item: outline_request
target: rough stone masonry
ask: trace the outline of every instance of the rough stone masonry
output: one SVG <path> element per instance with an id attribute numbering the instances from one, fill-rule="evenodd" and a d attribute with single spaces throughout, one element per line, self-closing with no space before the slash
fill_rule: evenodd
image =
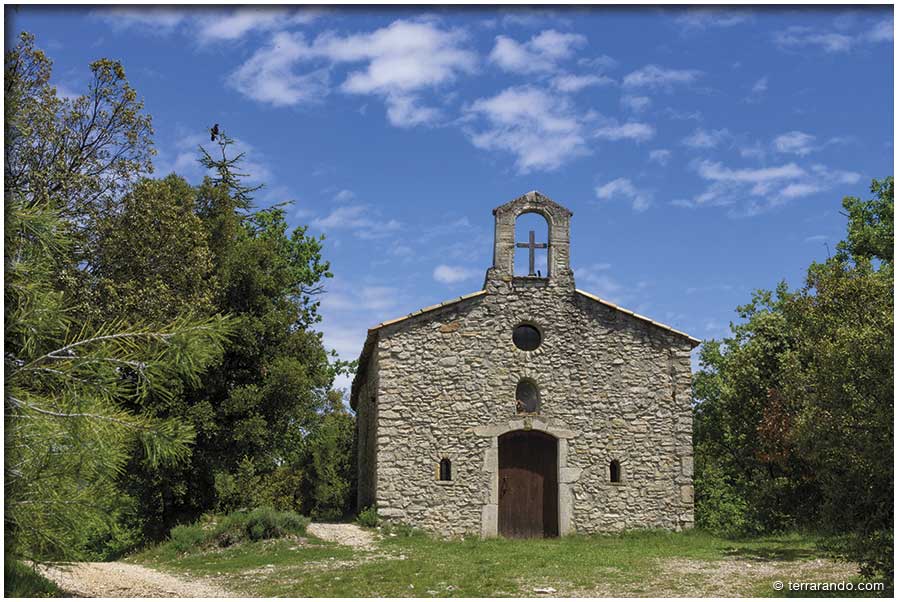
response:
<path id="1" fill-rule="evenodd" d="M 690 352 L 700 341 L 681 332 L 576 289 L 570 263 L 570 211 L 538 192 L 530 192 L 495 209 L 494 259 L 482 290 L 370 328 L 350 395 L 357 414 L 358 508 L 374 505 L 382 517 L 450 536 L 476 534 L 486 537 L 500 535 L 501 512 L 513 512 L 500 504 L 499 453 L 505 433 L 537 431 L 550 435 L 556 443 L 556 472 L 546 478 L 554 483 L 548 508 L 557 508 L 557 534 L 604 532 L 647 527 L 681 529 L 693 526 L 693 467 Z M 516 218 L 525 213 L 538 213 L 548 221 L 547 276 L 516 276 L 513 272 Z M 523 325 L 535 328 L 540 342 L 534 350 L 521 350 L 512 339 L 515 329 Z M 516 394 L 522 381 L 536 388 L 537 411 L 523 411 Z"/>

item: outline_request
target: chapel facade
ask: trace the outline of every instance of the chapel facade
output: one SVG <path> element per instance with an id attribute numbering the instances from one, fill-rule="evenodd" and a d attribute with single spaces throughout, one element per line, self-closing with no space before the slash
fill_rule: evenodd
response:
<path id="1" fill-rule="evenodd" d="M 351 405 L 357 414 L 356 431 L 359 510 L 375 504 L 379 516 L 445 535 L 537 537 L 652 527 L 679 530 L 693 526 L 693 466 L 690 351 L 701 341 L 576 288 L 570 264 L 570 211 L 538 192 L 530 192 L 493 210 L 496 219 L 493 264 L 487 271 L 483 289 L 370 328 L 351 390 Z M 548 242 L 515 241 L 515 221 L 524 213 L 540 213 L 548 222 Z M 514 275 L 515 248 L 526 247 L 530 254 L 530 275 Z M 533 275 L 533 253 L 540 245 L 546 249 L 548 274 Z"/>

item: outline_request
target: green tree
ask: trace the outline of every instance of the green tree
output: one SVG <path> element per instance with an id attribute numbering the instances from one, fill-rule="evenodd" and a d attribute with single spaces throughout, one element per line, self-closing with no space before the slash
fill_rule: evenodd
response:
<path id="1" fill-rule="evenodd" d="M 889 177 L 870 186 L 875 198 L 865 201 L 849 196 L 842 201 L 848 220 L 846 240 L 838 244 L 836 257 L 810 265 L 804 287 L 791 293 L 783 282 L 775 292 L 757 291 L 751 303 L 738 309 L 743 323 L 731 325 L 732 337 L 705 343 L 701 355 L 702 369 L 695 377 L 696 514 L 699 525 L 730 533 L 797 527 L 813 528 L 828 535 L 831 547 L 850 559 L 859 562 L 865 575 L 893 579 L 893 416 L 894 350 L 893 179 Z"/>
<path id="2" fill-rule="evenodd" d="M 837 549 L 851 559 L 860 562 L 866 576 L 883 575 L 891 582 L 893 578 L 894 429 L 894 349 L 893 178 L 872 182 L 873 199 L 865 202 L 851 196 L 842 201 L 849 219 L 847 240 L 840 244 L 837 256 L 809 268 L 806 284 L 784 313 L 802 335 L 796 344 L 784 393 L 800 409 L 796 423 L 796 446 L 807 461 L 823 494 L 819 514 L 820 526 L 836 537 Z"/>
<path id="3" fill-rule="evenodd" d="M 25 33 L 5 57 L 5 311 L 6 540 L 15 553 L 29 557 L 79 555 L 90 538 L 118 537 L 107 520 L 122 513 L 122 497 L 114 482 L 135 445 L 153 466 L 177 461 L 188 455 L 195 434 L 190 425 L 175 419 L 157 418 L 140 408 L 148 397 L 170 404 L 184 383 L 196 385 L 199 373 L 221 355 L 230 322 L 210 313 L 192 320 L 180 312 L 152 315 L 137 311 L 115 317 L 93 305 L 94 258 L 109 257 L 114 244 L 98 253 L 98 235 L 116 231 L 99 227 L 103 220 L 138 215 L 142 202 L 153 203 L 155 199 L 125 194 L 151 164 L 150 122 L 119 64 L 102 58 L 91 65 L 93 77 L 87 94 L 74 100 L 60 99 L 50 84 L 51 62 Z M 123 247 L 118 259 L 135 261 Z M 167 266 L 175 278 L 178 266 Z"/>
<path id="4" fill-rule="evenodd" d="M 5 166 L 6 188 L 15 190 L 29 203 L 44 203 L 58 210 L 61 216 L 88 232 L 93 224 L 82 218 L 100 214 L 137 180 L 140 174 L 151 171 L 152 140 L 151 118 L 142 112 L 143 105 L 127 81 L 122 64 L 102 58 L 89 65 L 92 76 L 87 94 L 71 99 L 59 98 L 50 82 L 52 63 L 44 53 L 34 47 L 34 35 L 22 33 L 16 46 L 5 53 Z"/>
<path id="5" fill-rule="evenodd" d="M 91 77 L 87 93 L 76 98 L 60 98 L 51 84 L 52 61 L 34 45 L 34 35 L 22 32 L 16 45 L 5 53 L 5 191 L 7 198 L 12 190 L 25 202 L 45 205 L 56 210 L 68 232 L 67 254 L 56 262 L 57 280 L 66 291 L 75 314 L 90 312 L 93 299 L 80 296 L 89 288 L 90 267 L 96 254 L 97 221 L 115 210 L 125 194 L 142 175 L 152 171 L 152 124 L 119 62 L 101 58 L 90 65 Z"/>
<path id="6" fill-rule="evenodd" d="M 59 558 L 77 553 L 76 545 L 84 531 L 105 520 L 105 501 L 112 498 L 114 480 L 124 464 L 133 439 L 139 440 L 147 457 L 156 464 L 185 455 L 194 435 L 190 428 L 175 420 L 159 420 L 126 411 L 121 401 L 153 394 L 164 397 L 169 393 L 163 385 L 174 376 L 195 383 L 201 371 L 220 355 L 229 325 L 220 317 L 197 321 L 178 319 L 163 325 L 104 323 L 94 328 L 73 323 L 66 312 L 62 293 L 54 287 L 57 257 L 64 256 L 68 241 L 55 209 L 11 195 L 6 198 L 5 243 L 5 528 L 8 551 L 26 558 Z"/>
<path id="7" fill-rule="evenodd" d="M 90 301 L 84 311 L 94 319 L 111 316 L 126 318 L 139 317 L 144 320 L 164 321 L 188 314 L 207 316 L 214 313 L 215 280 L 212 273 L 212 255 L 207 243 L 208 235 L 201 220 L 194 212 L 195 191 L 183 178 L 171 175 L 161 180 L 143 179 L 122 198 L 116 211 L 105 215 L 96 222 L 97 230 L 96 246 L 88 269 L 96 281 L 90 289 Z"/>
<path id="8" fill-rule="evenodd" d="M 322 259 L 322 240 L 308 235 L 303 227 L 289 231 L 282 206 L 259 210 L 252 208 L 252 189 L 242 185 L 239 156 L 231 159 L 226 152 L 232 141 L 223 133 L 219 159 L 204 151 L 200 158 L 212 172 L 194 192 L 194 210 L 206 230 L 212 266 L 209 280 L 216 284 L 212 302 L 216 310 L 236 317 L 236 332 L 220 364 L 208 371 L 199 387 L 188 387 L 175 405 L 151 404 L 145 408 L 162 416 L 179 416 L 193 424 L 198 436 L 190 458 L 175 468 L 158 471 L 138 456 L 132 459 L 125 481 L 126 491 L 140 501 L 147 537 L 161 538 L 173 524 L 191 519 L 215 507 L 250 506 L 255 498 L 239 493 L 271 488 L 267 477 L 277 472 L 297 483 L 304 471 L 296 465 L 305 436 L 319 422 L 336 370 L 341 368 L 324 349 L 320 335 L 311 328 L 319 320 L 317 295 L 324 289 L 320 281 L 330 276 L 328 263 Z M 306 493 L 279 491 L 279 500 L 290 498 L 302 504 Z M 286 466 L 298 472 L 285 475 Z"/>
<path id="9" fill-rule="evenodd" d="M 330 408 L 324 413 L 307 439 L 306 475 L 308 480 L 306 507 L 306 512 L 314 518 L 333 520 L 347 516 L 354 503 L 354 468 L 353 441 L 355 420 L 347 411 L 343 404 L 342 396 L 338 394 L 330 396 Z"/>

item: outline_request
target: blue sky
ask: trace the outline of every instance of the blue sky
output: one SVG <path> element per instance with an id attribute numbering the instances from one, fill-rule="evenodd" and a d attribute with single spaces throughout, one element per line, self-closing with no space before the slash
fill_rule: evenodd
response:
<path id="1" fill-rule="evenodd" d="M 867 195 L 870 180 L 893 173 L 893 43 L 891 6 L 863 9 L 589 9 L 545 11 L 477 9 L 385 10 L 200 9 L 24 8 L 8 15 L 7 34 L 28 30 L 55 62 L 54 81 L 62 95 L 86 90 L 89 62 L 103 56 L 120 60 L 154 120 L 158 175 L 175 171 L 196 183 L 202 176 L 195 149 L 216 121 L 247 153 L 249 171 L 267 187 L 256 198 L 260 206 L 291 199 L 290 222 L 327 235 L 325 251 L 335 274 L 322 301 L 324 342 L 348 360 L 358 356 L 368 326 L 480 288 L 492 255 L 492 208 L 534 188 L 572 209 L 572 262 L 578 287 L 702 338 L 721 337 L 753 289 L 774 287 L 783 277 L 797 287 L 809 262 L 824 259 L 845 231 L 839 203 L 844 195 Z M 518 225 L 522 240 L 532 223 Z"/>

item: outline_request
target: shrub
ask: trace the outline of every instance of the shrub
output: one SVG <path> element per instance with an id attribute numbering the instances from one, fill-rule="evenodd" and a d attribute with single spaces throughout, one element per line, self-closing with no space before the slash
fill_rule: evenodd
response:
<path id="1" fill-rule="evenodd" d="M 290 511 L 280 512 L 268 507 L 256 508 L 246 516 L 244 527 L 244 533 L 250 540 L 255 541 L 282 537 L 289 534 L 303 534 L 309 522 L 307 518 Z"/>
<path id="2" fill-rule="evenodd" d="M 175 527 L 171 531 L 168 545 L 178 552 L 185 552 L 204 547 L 228 547 L 244 541 L 257 541 L 282 537 L 289 535 L 299 535 L 304 534 L 310 519 L 290 511 L 278 511 L 268 507 L 260 507 L 249 512 L 237 511 L 224 516 L 208 517 L 194 524 Z"/>
<path id="3" fill-rule="evenodd" d="M 363 527 L 369 527 L 373 528 L 377 526 L 379 522 L 379 518 L 377 514 L 376 507 L 372 505 L 359 512 L 356 518 L 356 522 Z"/>
<path id="4" fill-rule="evenodd" d="M 205 540 L 209 533 L 198 523 L 188 525 L 180 525 L 173 528 L 170 533 L 170 546 L 179 552 L 185 552 L 200 546 Z"/>

